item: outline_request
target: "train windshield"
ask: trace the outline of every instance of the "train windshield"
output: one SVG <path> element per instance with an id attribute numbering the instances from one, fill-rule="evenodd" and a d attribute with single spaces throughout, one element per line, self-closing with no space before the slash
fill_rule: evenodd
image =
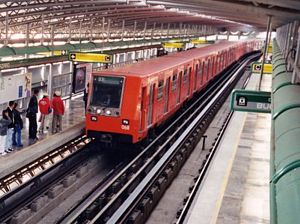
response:
<path id="1" fill-rule="evenodd" d="M 116 77 L 98 76 L 94 76 L 93 81 L 93 92 L 91 100 L 91 105 L 93 106 L 97 106 L 111 108 L 120 108 L 122 90 L 123 88 L 124 78 L 122 77 Z"/>

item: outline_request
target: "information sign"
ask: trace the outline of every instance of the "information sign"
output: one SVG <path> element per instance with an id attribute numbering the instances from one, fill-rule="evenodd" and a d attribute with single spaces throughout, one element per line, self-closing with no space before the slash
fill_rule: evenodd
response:
<path id="1" fill-rule="evenodd" d="M 252 64 L 252 73 L 260 73 L 262 68 L 262 63 L 258 62 L 256 62 Z M 272 64 L 265 63 L 264 66 L 264 74 L 272 74 Z"/>
<path id="2" fill-rule="evenodd" d="M 69 53 L 69 59 L 70 61 L 83 62 L 90 62 L 107 63 L 112 63 L 112 56 L 107 54 L 88 53 L 83 53 L 82 52 L 78 53 Z"/>
<path id="3" fill-rule="evenodd" d="M 270 113 L 271 111 L 271 93 L 269 92 L 259 91 L 243 90 L 239 90 L 235 89 L 231 94 L 231 110 L 238 111 L 253 112 Z"/>
<path id="4" fill-rule="evenodd" d="M 185 43 L 181 43 L 169 42 L 165 42 L 167 43 L 163 43 L 163 47 L 166 48 L 183 48 L 184 44 Z"/>

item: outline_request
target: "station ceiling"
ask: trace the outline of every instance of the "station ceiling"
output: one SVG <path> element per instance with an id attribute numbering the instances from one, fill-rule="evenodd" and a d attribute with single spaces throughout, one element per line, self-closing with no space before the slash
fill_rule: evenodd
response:
<path id="1" fill-rule="evenodd" d="M 157 26 L 161 26 L 166 29 L 167 25 L 175 27 L 184 24 L 191 26 L 196 25 L 211 25 L 221 30 L 242 31 L 258 30 L 262 31 L 266 29 L 267 18 L 268 14 L 272 16 L 272 27 L 275 28 L 292 21 L 296 20 L 300 20 L 300 0 L 40 0 L 14 1 L 0 0 L 0 29 L 3 37 L 4 33 L 24 32 L 24 27 L 29 25 L 32 32 L 39 32 L 38 29 L 49 29 L 50 26 L 54 26 L 56 30 L 66 30 L 66 27 L 73 27 L 73 30 L 78 30 L 80 22 L 83 29 L 93 28 L 94 29 L 106 29 L 109 21 L 110 28 L 115 29 L 122 29 L 123 26 L 129 27 L 136 26 L 136 28 L 142 30 L 149 27 Z"/>

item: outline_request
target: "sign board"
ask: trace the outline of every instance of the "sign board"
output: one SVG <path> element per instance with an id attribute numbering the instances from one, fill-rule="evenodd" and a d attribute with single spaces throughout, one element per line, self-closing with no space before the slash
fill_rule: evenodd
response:
<path id="1" fill-rule="evenodd" d="M 215 41 L 202 40 L 194 39 L 196 40 L 191 40 L 191 43 L 194 44 L 213 44 L 214 42 Z"/>
<path id="2" fill-rule="evenodd" d="M 169 42 L 164 43 L 162 44 L 164 48 L 183 48 L 184 47 L 184 43 Z"/>
<path id="3" fill-rule="evenodd" d="M 256 62 L 252 64 L 252 73 L 260 73 L 262 68 L 262 63 L 258 62 Z M 272 64 L 269 64 L 265 63 L 264 66 L 264 74 L 272 74 Z"/>
<path id="4" fill-rule="evenodd" d="M 69 59 L 70 61 L 83 62 L 90 62 L 107 63 L 112 63 L 112 56 L 107 54 L 88 53 L 69 53 Z"/>
<path id="5" fill-rule="evenodd" d="M 231 94 L 231 110 L 238 111 L 253 112 L 270 113 L 271 111 L 271 93 L 269 92 L 259 91 L 243 90 L 239 90 L 235 89 Z"/>
<path id="6" fill-rule="evenodd" d="M 0 79 L 0 104 L 8 102 L 11 100 L 16 100 L 28 97 L 32 96 L 31 95 L 32 74 L 30 73 L 25 73 L 21 74 L 18 74 L 5 76 L 1 76 Z"/>
<path id="7" fill-rule="evenodd" d="M 69 51 L 67 50 L 56 50 L 52 52 L 39 52 L 38 54 L 40 55 L 51 56 L 52 53 L 52 56 L 59 56 L 68 55 L 69 53 Z"/>

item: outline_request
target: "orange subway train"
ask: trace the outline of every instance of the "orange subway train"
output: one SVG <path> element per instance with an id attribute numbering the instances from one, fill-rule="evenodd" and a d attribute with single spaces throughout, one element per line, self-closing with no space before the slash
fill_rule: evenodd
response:
<path id="1" fill-rule="evenodd" d="M 194 93 L 199 91 L 207 85 L 209 81 L 219 74 L 227 67 L 246 53 L 258 49 L 260 43 L 254 40 L 250 41 L 232 42 L 223 42 L 201 48 L 197 48 L 187 51 L 177 53 L 170 55 L 106 70 L 92 73 L 90 82 L 89 95 L 86 118 L 86 132 L 88 137 L 92 137 L 103 142 L 119 142 L 136 143 L 141 141 L 147 137 L 149 133 L 173 115 L 183 104 L 186 101 L 192 97 Z"/>

